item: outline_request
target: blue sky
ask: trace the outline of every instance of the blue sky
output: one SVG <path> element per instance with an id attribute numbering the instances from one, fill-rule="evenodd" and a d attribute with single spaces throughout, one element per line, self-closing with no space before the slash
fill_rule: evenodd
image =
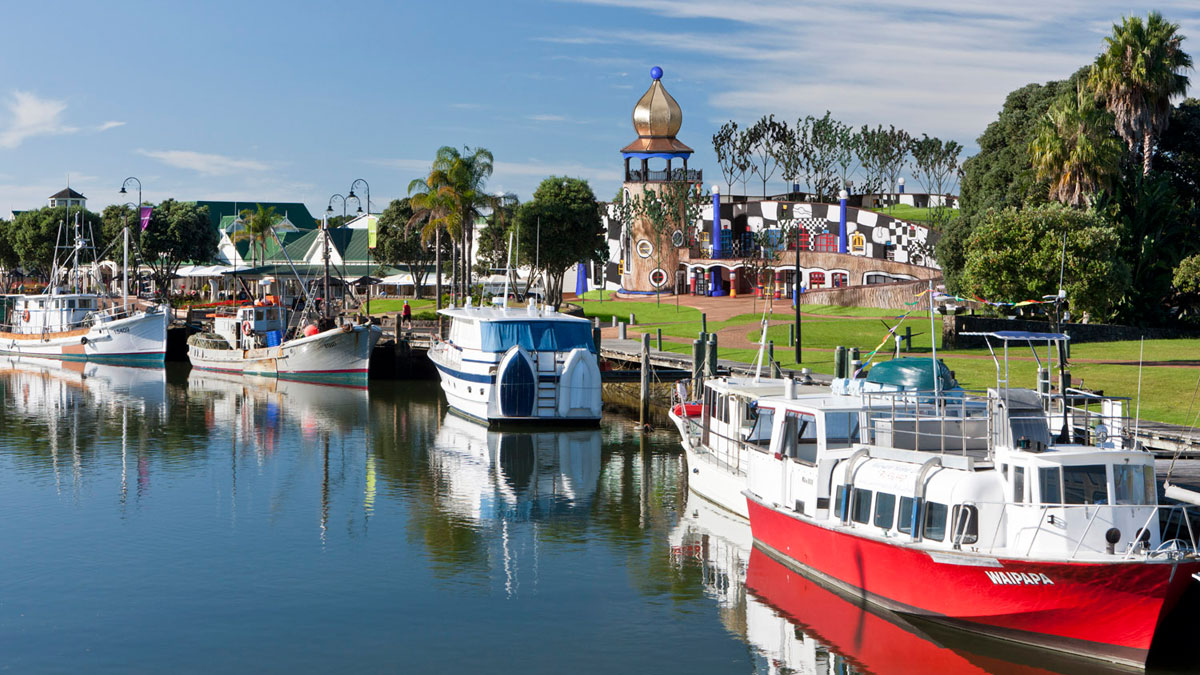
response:
<path id="1" fill-rule="evenodd" d="M 711 150 L 711 135 L 728 118 L 748 123 L 769 112 L 787 120 L 827 110 L 851 124 L 895 124 L 908 130 L 958 140 L 974 153 L 975 139 L 1000 108 L 1006 93 L 1026 83 L 1061 78 L 1093 59 L 1112 23 L 1131 11 L 1143 15 L 1153 6 L 1182 26 L 1188 50 L 1200 61 L 1200 3 L 1014 2 L 790 2 L 734 3 L 711 0 L 593 0 L 419 3 L 364 1 L 346 4 L 306 2 L 70 2 L 10 3 L 5 9 L 4 59 L 0 59 L 0 213 L 39 206 L 70 179 L 95 209 L 122 200 L 116 192 L 127 175 L 140 177 L 148 198 L 304 201 L 316 216 L 334 192 L 346 193 L 356 177 L 369 181 L 374 211 L 405 194 L 409 180 L 421 176 L 439 145 L 482 146 L 494 151 L 497 169 L 488 187 L 528 199 L 539 181 L 550 173 L 587 178 L 602 200 L 616 193 L 622 173 L 619 149 L 634 138 L 629 111 L 648 85 L 651 65 L 665 68 L 664 84 L 685 110 L 680 138 L 698 151 L 690 165 L 705 169 L 708 184 L 721 181 Z"/>

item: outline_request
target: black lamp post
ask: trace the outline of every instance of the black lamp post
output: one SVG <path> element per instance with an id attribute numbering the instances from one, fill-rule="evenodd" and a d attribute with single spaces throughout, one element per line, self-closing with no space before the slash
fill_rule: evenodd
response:
<path id="1" fill-rule="evenodd" d="M 354 188 L 360 183 L 364 186 L 366 195 L 366 207 L 368 238 L 367 254 L 367 273 L 366 275 L 368 280 L 366 292 L 366 312 L 369 322 L 370 310 L 371 284 L 369 283 L 371 275 L 371 263 L 370 259 L 371 251 L 370 226 L 370 194 L 369 183 L 362 178 L 353 180 L 348 198 L 356 198 Z M 360 206 L 357 212 L 361 214 L 363 211 L 360 200 Z"/>
<path id="2" fill-rule="evenodd" d="M 794 297 L 796 334 L 795 339 L 795 359 L 797 364 L 802 363 L 802 345 L 801 280 L 800 255 L 801 241 L 800 235 L 801 229 L 800 222 L 795 222 L 796 236 L 795 268 L 794 273 L 793 293 Z"/>
<path id="3" fill-rule="evenodd" d="M 127 312 L 128 298 L 128 240 L 129 242 L 127 216 L 125 221 L 124 248 L 125 264 L 122 294 L 123 298 L 123 303 Z M 138 200 L 135 208 L 135 212 L 140 214 L 140 210 L 142 203 L 142 185 L 139 178 L 129 176 L 123 182 L 119 194 L 125 195 L 128 194 L 126 187 L 132 180 L 137 185 L 138 193 Z"/>

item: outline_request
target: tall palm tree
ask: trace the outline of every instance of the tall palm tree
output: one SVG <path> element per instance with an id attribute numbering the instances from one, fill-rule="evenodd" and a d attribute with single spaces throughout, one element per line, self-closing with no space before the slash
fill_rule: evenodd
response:
<path id="1" fill-rule="evenodd" d="M 474 225 L 486 210 L 494 207 L 496 199 L 486 191 L 486 184 L 493 171 L 494 158 L 488 149 L 464 147 L 462 151 L 447 145 L 438 149 L 432 168 L 431 178 L 435 172 L 456 193 L 459 204 L 462 231 L 461 244 L 461 263 L 458 267 L 462 270 L 464 290 L 470 288 L 471 275 L 470 264 L 472 254 Z"/>
<path id="2" fill-rule="evenodd" d="M 461 213 L 461 206 L 456 192 L 442 181 L 443 176 L 436 171 L 432 171 L 426 180 L 416 179 L 409 184 L 410 204 L 413 210 L 413 214 L 408 223 L 409 227 L 422 225 L 422 242 L 427 245 L 432 238 L 435 246 L 435 289 L 437 310 L 442 308 L 442 253 L 441 236 L 444 231 L 455 241 L 462 236 Z"/>
<path id="3" fill-rule="evenodd" d="M 1091 68 L 1089 83 L 1115 118 L 1117 132 L 1132 151 L 1141 145 L 1144 176 L 1150 172 L 1154 142 L 1169 123 L 1170 98 L 1186 94 L 1189 78 L 1181 73 L 1192 67 L 1192 58 L 1180 48 L 1183 36 L 1178 34 L 1179 25 L 1165 21 L 1160 13 L 1156 11 L 1150 13 L 1145 22 L 1139 17 L 1129 17 L 1113 27 L 1113 34 L 1105 39 L 1106 47 Z"/>
<path id="4" fill-rule="evenodd" d="M 253 266 L 258 261 L 265 262 L 266 247 L 271 235 L 271 228 L 279 219 L 273 207 L 264 207 L 258 203 L 256 211 L 244 210 L 238 215 L 242 223 L 242 227 L 236 230 L 230 238 L 233 242 L 248 240 Z M 261 253 L 261 258 L 257 257 L 255 253 Z"/>
<path id="5" fill-rule="evenodd" d="M 1035 137 L 1030 146 L 1032 159 L 1038 180 L 1050 180 L 1050 197 L 1073 206 L 1089 206 L 1098 191 L 1108 188 L 1117 170 L 1121 151 L 1120 142 L 1113 135 L 1113 115 L 1099 107 L 1092 93 L 1081 87 L 1074 95 L 1068 94 L 1059 98 L 1041 120 Z"/>

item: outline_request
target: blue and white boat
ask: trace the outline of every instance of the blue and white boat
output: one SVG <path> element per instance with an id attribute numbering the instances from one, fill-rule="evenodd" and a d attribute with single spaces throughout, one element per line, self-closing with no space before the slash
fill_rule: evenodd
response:
<path id="1" fill-rule="evenodd" d="M 532 303 L 522 308 L 465 306 L 440 310 L 451 322 L 447 339 L 435 339 L 428 355 L 438 369 L 443 389 L 451 408 L 461 414 L 490 424 L 507 422 L 598 423 L 601 415 L 601 378 L 590 324 L 587 320 L 560 313 L 549 308 L 540 308 Z"/>

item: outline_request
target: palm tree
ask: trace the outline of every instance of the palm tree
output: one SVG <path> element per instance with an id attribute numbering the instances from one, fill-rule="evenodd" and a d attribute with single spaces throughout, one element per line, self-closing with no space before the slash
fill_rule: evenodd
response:
<path id="1" fill-rule="evenodd" d="M 444 176 L 434 169 L 425 180 L 415 179 L 409 184 L 410 204 L 414 213 L 407 224 L 410 228 L 422 223 L 422 242 L 427 245 L 432 238 L 435 246 L 435 277 L 436 309 L 442 309 L 442 252 L 441 237 L 443 230 L 455 241 L 462 235 L 461 208 L 457 193 L 443 181 Z"/>
<path id="2" fill-rule="evenodd" d="M 271 236 L 271 228 L 279 219 L 273 207 L 264 207 L 258 203 L 256 211 L 245 210 L 238 214 L 243 226 L 236 230 L 230 238 L 234 242 L 248 239 L 253 266 L 258 259 L 265 263 L 266 249 L 267 242 Z M 261 260 L 255 256 L 256 251 L 262 254 Z"/>
<path id="3" fill-rule="evenodd" d="M 1113 135 L 1113 116 L 1098 106 L 1094 96 L 1082 87 L 1074 95 L 1068 94 L 1061 97 L 1054 103 L 1039 124 L 1036 136 L 1030 145 L 1032 160 L 1039 180 L 1050 180 L 1050 197 L 1070 205 L 1085 206 L 1090 204 L 1097 192 L 1108 187 L 1117 170 L 1121 151 L 1120 143 Z"/>
<path id="4" fill-rule="evenodd" d="M 450 146 L 442 146 L 437 152 L 432 168 L 431 177 L 436 173 L 440 174 L 440 179 L 456 193 L 460 211 L 459 221 L 463 230 L 461 241 L 461 263 L 459 267 L 463 273 L 463 288 L 469 290 L 471 278 L 470 262 L 472 255 L 474 225 L 484 211 L 495 206 L 496 198 L 486 192 L 486 183 L 493 171 L 494 158 L 491 152 L 483 148 L 464 147 L 462 152 Z"/>
<path id="5" fill-rule="evenodd" d="M 1169 124 L 1170 98 L 1185 95 L 1190 80 L 1181 71 L 1192 68 L 1192 58 L 1180 48 L 1183 36 L 1178 34 L 1179 25 L 1166 22 L 1160 12 L 1151 12 L 1144 24 L 1140 17 L 1129 17 L 1113 27 L 1113 34 L 1105 39 L 1106 47 L 1091 68 L 1089 83 L 1115 118 L 1117 132 L 1132 151 L 1141 145 L 1144 176 L 1150 172 L 1154 141 Z"/>

